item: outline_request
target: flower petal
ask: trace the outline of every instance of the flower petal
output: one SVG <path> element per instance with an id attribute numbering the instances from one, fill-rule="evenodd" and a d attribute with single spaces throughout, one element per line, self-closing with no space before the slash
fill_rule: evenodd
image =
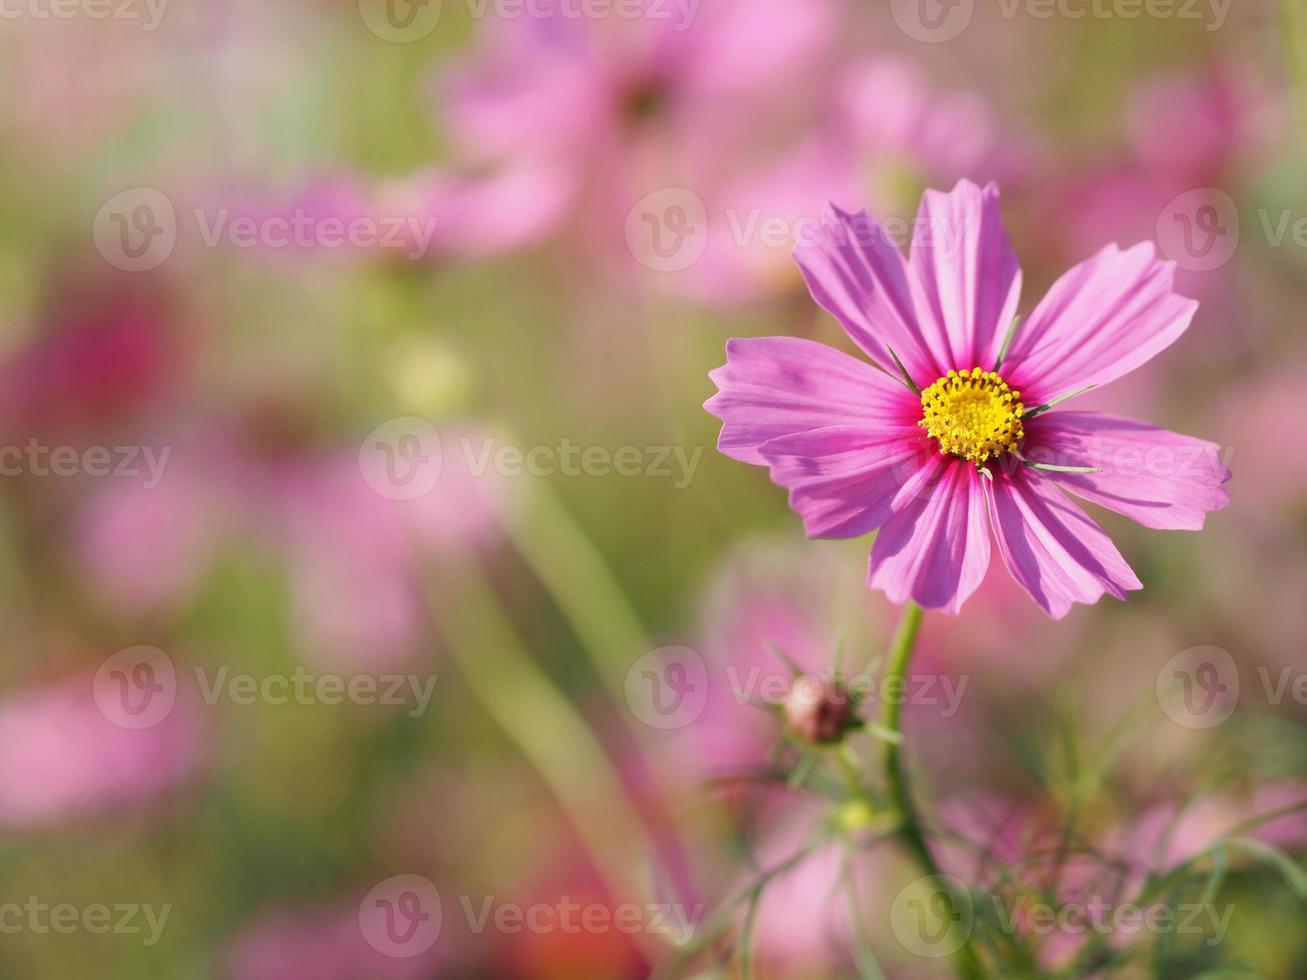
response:
<path id="1" fill-rule="evenodd" d="M 803 518 L 808 537 L 848 538 L 862 535 L 884 524 L 894 511 L 895 501 L 936 456 L 923 430 L 911 421 L 904 423 L 869 423 L 826 427 L 770 440 L 759 450 L 770 465 L 773 482 L 790 490 L 789 500 L 791 508 Z"/>
<path id="2" fill-rule="evenodd" d="M 896 372 L 889 348 L 893 349 L 914 381 L 923 388 L 947 371 L 941 356 L 945 351 L 933 351 L 918 326 L 909 271 L 901 252 L 884 228 L 864 211 L 849 214 L 831 203 L 824 212 L 815 240 L 800 242 L 794 253 L 813 299 L 838 320 L 859 348 L 884 368 Z"/>
<path id="3" fill-rule="evenodd" d="M 1061 276 L 1017 332 L 1001 371 L 1013 388 L 1023 391 L 1026 406 L 1036 405 L 1085 386 L 1105 384 L 1142 365 L 1177 339 L 1187 328 L 1197 308 L 1197 302 L 1173 292 L 1175 263 L 1156 260 L 1152 243 L 1143 243 L 1123 252 L 1113 244 Z"/>
<path id="4" fill-rule="evenodd" d="M 931 349 L 948 362 L 943 367 L 961 370 L 976 367 L 993 368 L 1008 329 L 1017 312 L 1021 287 L 1021 270 L 1002 223 L 997 185 L 990 183 L 983 190 L 970 181 L 961 180 L 949 194 L 927 189 L 923 194 L 915 226 L 909 262 L 917 289 L 915 305 L 922 331 L 930 337 Z"/>
<path id="5" fill-rule="evenodd" d="M 1143 587 L 1106 533 L 1047 480 L 1022 467 L 1013 473 L 995 472 L 993 481 L 985 487 L 992 524 L 1004 562 L 1014 579 L 1056 620 L 1065 616 L 1075 602 L 1093 604 L 1106 592 L 1124 601 L 1125 592 Z"/>
<path id="6" fill-rule="evenodd" d="M 868 581 L 869 587 L 882 590 L 896 604 L 912 600 L 923 607 L 955 613 L 981 583 L 990 560 L 990 544 L 980 474 L 972 464 L 937 456 L 903 489 L 894 513 L 879 532 L 872 549 Z"/>
<path id="7" fill-rule="evenodd" d="M 1221 463 L 1217 444 L 1179 434 L 1135 420 L 1098 413 L 1057 411 L 1029 422 L 1024 454 L 1033 461 L 1063 466 L 1093 466 L 1099 473 L 1048 473 L 1049 478 L 1076 495 L 1124 515 L 1145 526 L 1158 529 L 1201 530 L 1207 513 L 1227 506 L 1230 496 L 1223 485 L 1230 477 L 1230 471 Z"/>
<path id="8" fill-rule="evenodd" d="M 815 341 L 784 337 L 731 339 L 727 344 L 727 364 L 709 373 L 720 391 L 705 403 L 706 410 L 723 421 L 717 449 L 731 458 L 763 466 L 769 462 L 758 449 L 770 439 L 833 425 L 914 423 L 920 411 L 919 400 L 901 384 L 869 364 Z"/>

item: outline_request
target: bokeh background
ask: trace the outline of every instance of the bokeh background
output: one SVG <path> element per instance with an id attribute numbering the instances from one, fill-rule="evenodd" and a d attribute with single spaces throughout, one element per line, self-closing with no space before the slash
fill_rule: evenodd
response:
<path id="1" fill-rule="evenodd" d="M 1082 401 L 1220 442 L 1234 472 L 1231 504 L 1198 533 L 1152 533 L 1098 512 L 1146 587 L 1051 623 L 995 566 L 960 617 L 927 616 L 905 723 L 915 786 L 951 873 L 994 895 L 1054 851 L 1087 867 L 1021 886 L 1058 903 L 1114 871 L 1110 894 L 1190 865 L 1197 883 L 1170 896 L 1232 911 L 1222 934 L 1074 938 L 1015 927 L 1004 976 L 1307 976 L 1306 818 L 1307 350 L 1307 227 L 1301 92 L 1307 38 L 1296 3 L 763 0 L 537 2 L 14 0 L 0 24 L 0 627 L 0 976 L 25 977 L 389 980 L 519 978 L 949 976 L 947 961 L 922 955 L 894 929 L 892 905 L 917 872 L 888 845 L 863 841 L 877 815 L 840 796 L 836 760 L 874 774 L 875 741 L 860 735 L 848 757 L 800 747 L 759 700 L 801 668 L 875 669 L 898 612 L 863 586 L 868 542 L 809 542 L 764 473 L 715 454 L 716 422 L 701 409 L 729 336 L 789 334 L 849 345 L 805 292 L 788 252 L 828 199 L 909 228 L 921 189 L 994 179 L 1026 280 L 1024 310 L 1061 271 L 1111 242 L 1156 241 L 1201 309 L 1189 334 L 1143 370 Z M 1200 697 L 1176 707 L 1172 679 Z"/>

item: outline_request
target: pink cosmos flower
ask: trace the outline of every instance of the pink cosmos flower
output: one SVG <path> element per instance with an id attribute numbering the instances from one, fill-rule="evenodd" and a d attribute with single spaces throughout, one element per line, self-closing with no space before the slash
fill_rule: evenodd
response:
<path id="1" fill-rule="evenodd" d="M 820 218 L 827 202 L 839 204 L 865 199 L 880 214 L 908 214 L 921 188 L 935 181 L 952 182 L 969 173 L 1004 179 L 1020 174 L 1029 154 L 1018 137 L 1002 132 L 984 100 L 971 91 L 935 92 L 918 66 L 896 55 L 875 55 L 854 62 L 833 82 L 828 119 L 817 124 L 798 142 L 759 165 L 756 152 L 727 163 L 725 176 L 714 176 L 707 193 L 707 233 L 703 256 L 679 276 L 668 277 L 668 284 L 696 300 L 725 308 L 798 296 L 803 281 L 790 259 L 794 245 L 820 232 Z"/>
<path id="2" fill-rule="evenodd" d="M 129 808 L 164 795 L 198 772 L 204 762 L 207 736 L 197 702 L 180 697 L 170 713 L 157 725 L 135 729 L 115 725 L 96 705 L 92 676 L 79 673 L 53 682 L 17 689 L 0 698 L 0 825 L 10 829 L 31 828 Z"/>
<path id="3" fill-rule="evenodd" d="M 522 238 L 530 242 L 565 225 L 604 241 L 641 193 L 687 180 L 686 172 L 708 174 L 743 146 L 766 145 L 786 107 L 798 105 L 821 77 L 836 25 L 834 6 L 826 0 L 712 0 L 683 8 L 638 0 L 621 19 L 572 18 L 557 4 L 545 2 L 535 16 L 490 19 L 474 54 L 444 70 L 437 82 L 440 110 L 449 131 L 455 166 L 472 173 L 504 171 L 529 177 L 534 186 L 521 209 L 535 211 Z M 472 209 L 468 200 L 467 221 L 485 222 L 486 209 Z M 505 241 L 517 237 L 505 229 L 496 237 Z"/>
<path id="4" fill-rule="evenodd" d="M 1217 445 L 1104 413 L 1047 410 L 1067 396 L 1111 381 L 1138 367 L 1175 341 L 1189 325 L 1198 304 L 1173 292 L 1174 264 L 1157 260 L 1149 243 L 1123 251 L 1113 244 L 1065 274 L 1014 331 L 1022 274 L 1001 222 L 997 187 L 961 181 L 951 193 L 925 192 L 907 259 L 867 214 L 828 209 L 821 241 L 799 246 L 795 255 L 814 299 L 837 319 L 871 364 L 816 342 L 782 337 L 730 340 L 725 365 L 710 373 L 720 391 L 704 406 L 723 422 L 718 449 L 734 459 L 769 467 L 773 481 L 787 489 L 810 537 L 854 537 L 879 529 L 870 559 L 869 584 L 892 599 L 956 613 L 981 582 L 989 565 L 991 528 L 1011 576 L 1055 619 L 1108 593 L 1120 599 L 1142 585 L 1102 528 L 1066 499 L 1063 489 L 1158 529 L 1200 529 L 1208 512 L 1226 506 L 1228 471 L 1217 461 Z"/>

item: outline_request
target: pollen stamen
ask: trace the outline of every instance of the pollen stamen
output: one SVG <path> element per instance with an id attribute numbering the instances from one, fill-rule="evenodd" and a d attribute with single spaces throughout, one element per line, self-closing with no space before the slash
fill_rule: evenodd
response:
<path id="1" fill-rule="evenodd" d="M 974 368 L 969 370 L 950 371 L 921 393 L 923 415 L 920 424 L 937 443 L 942 455 L 951 455 L 980 464 L 1014 451 L 1024 436 L 1022 417 L 1025 411 L 1018 391 L 1013 391 L 997 373 Z"/>

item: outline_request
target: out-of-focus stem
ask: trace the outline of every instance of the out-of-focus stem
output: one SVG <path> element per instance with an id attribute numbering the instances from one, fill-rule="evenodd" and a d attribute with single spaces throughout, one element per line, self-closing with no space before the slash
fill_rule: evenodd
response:
<path id="1" fill-rule="evenodd" d="M 1285 60 L 1294 89 L 1301 151 L 1307 154 L 1307 10 L 1299 0 L 1287 0 L 1280 4 L 1280 21 L 1285 50 Z"/>
<path id="2" fill-rule="evenodd" d="M 537 772 L 557 800 L 615 897 L 635 894 L 633 850 L 646 856 L 654 853 L 651 835 L 637 811 L 629 804 L 621 780 L 587 724 L 526 651 L 489 585 L 473 561 L 460 564 L 455 601 L 439 602 L 433 585 L 433 600 L 448 650 L 476 698 Z"/>
<path id="3" fill-rule="evenodd" d="M 911 797 L 901 751 L 902 738 L 886 740 L 884 751 L 884 762 L 889 796 L 900 820 L 898 836 L 919 866 L 927 875 L 935 877 L 950 914 L 955 916 L 968 898 L 957 893 L 942 875 L 923 833 L 918 814 Z M 885 681 L 886 689 L 906 690 L 907 675 L 911 657 L 923 618 L 923 610 L 914 603 L 908 603 L 892 640 Z M 958 974 L 967 980 L 983 980 L 985 974 L 968 936 L 952 958 Z M 902 698 L 886 698 L 882 707 L 880 725 L 887 732 L 901 736 Z"/>
<path id="4" fill-rule="evenodd" d="M 602 556 L 545 482 L 534 488 L 531 514 L 510 524 L 507 531 L 517 549 L 566 617 L 609 695 L 619 704 L 623 703 L 626 667 L 649 647 L 644 630 Z"/>

